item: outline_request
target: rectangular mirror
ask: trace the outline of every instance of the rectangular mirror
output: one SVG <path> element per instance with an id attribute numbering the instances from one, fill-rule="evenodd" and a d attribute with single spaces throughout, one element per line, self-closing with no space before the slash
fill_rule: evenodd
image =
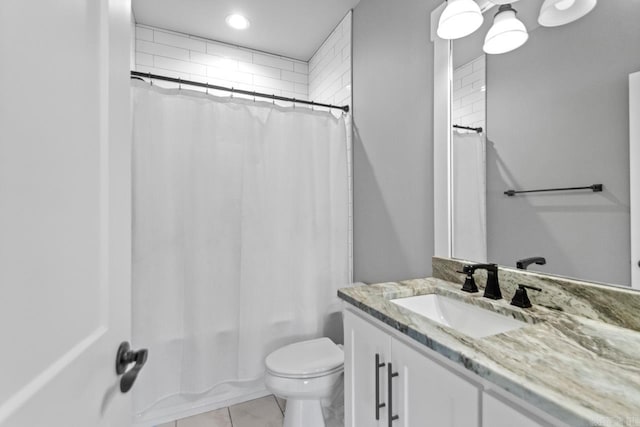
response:
<path id="1" fill-rule="evenodd" d="M 471 35 L 452 42 L 450 124 L 474 128 L 482 128 L 482 132 L 452 127 L 450 147 L 450 255 L 456 258 L 515 266 L 518 260 L 535 256 L 545 257 L 546 265 L 531 264 L 528 269 L 591 281 L 630 286 L 633 268 L 638 269 L 638 260 L 631 260 L 631 222 L 640 220 L 630 215 L 630 194 L 640 188 L 630 189 L 630 167 L 640 169 L 640 158 L 630 160 L 630 75 L 640 70 L 640 25 L 636 22 L 640 12 L 640 2 L 617 0 L 599 2 L 590 13 L 576 21 L 557 27 L 542 27 L 537 22 L 542 0 L 515 1 L 512 6 L 530 34 L 527 42 L 516 50 L 498 55 L 485 55 L 482 49 L 485 36 L 492 24 L 497 7 L 478 1 L 485 10 L 483 26 Z M 603 191 L 580 190 L 519 193 L 510 197 L 504 192 L 589 186 L 603 183 Z"/>

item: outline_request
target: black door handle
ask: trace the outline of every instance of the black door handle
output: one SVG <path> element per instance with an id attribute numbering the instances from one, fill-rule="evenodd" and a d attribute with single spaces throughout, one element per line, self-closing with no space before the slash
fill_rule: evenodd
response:
<path id="1" fill-rule="evenodd" d="M 140 371 L 147 361 L 148 351 L 147 349 L 143 349 L 136 351 L 130 350 L 130 344 L 126 341 L 121 343 L 118 349 L 116 359 L 116 373 L 119 375 L 124 374 L 121 379 L 120 384 L 120 389 L 122 393 L 127 393 L 133 385 Z M 127 365 L 136 362 L 133 368 L 127 371 L 126 372 Z"/>
<path id="2" fill-rule="evenodd" d="M 385 403 L 380 403 L 380 378 L 379 369 L 385 366 L 384 362 L 380 363 L 380 356 L 377 352 L 375 355 L 375 388 L 376 386 L 375 393 L 375 419 L 379 421 L 380 409 L 381 408 L 385 407 Z"/>

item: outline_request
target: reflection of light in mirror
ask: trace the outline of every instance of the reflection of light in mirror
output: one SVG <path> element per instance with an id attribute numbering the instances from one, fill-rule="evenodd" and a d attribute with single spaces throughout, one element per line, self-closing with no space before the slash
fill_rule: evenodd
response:
<path id="1" fill-rule="evenodd" d="M 481 92 L 486 92 L 486 85 L 482 85 L 480 89 Z"/>

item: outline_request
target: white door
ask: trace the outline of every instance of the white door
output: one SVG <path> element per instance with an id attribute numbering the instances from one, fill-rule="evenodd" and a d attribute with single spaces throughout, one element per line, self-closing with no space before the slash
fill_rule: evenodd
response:
<path id="1" fill-rule="evenodd" d="M 0 377 L 0 425 L 15 427 L 63 426 L 67 427 L 130 426 L 130 394 L 121 394 L 115 368 L 116 351 L 120 342 L 130 338 L 130 191 L 129 66 L 130 0 L 1 0 L 0 5 Z"/>
<path id="2" fill-rule="evenodd" d="M 348 311 L 344 311 L 345 368 L 345 427 L 362 427 L 387 426 L 387 364 L 391 356 L 391 337 L 387 334 L 373 325 Z"/>
<path id="3" fill-rule="evenodd" d="M 631 206 L 630 216 L 631 218 L 631 284 L 633 288 L 640 289 L 640 71 L 629 75 L 630 115 L 630 184 Z"/>
<path id="4" fill-rule="evenodd" d="M 393 425 L 397 427 L 471 427 L 480 425 L 480 388 L 409 346 L 393 338 L 392 343 L 393 373 L 399 373 L 393 378 L 392 391 L 392 405 L 393 415 L 397 415 L 398 419 Z M 492 427 L 491 423 L 485 425 Z"/>

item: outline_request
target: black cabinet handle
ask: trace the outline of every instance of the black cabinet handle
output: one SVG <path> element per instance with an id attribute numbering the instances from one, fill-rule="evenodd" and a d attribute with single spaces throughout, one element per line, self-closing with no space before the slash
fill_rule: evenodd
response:
<path id="1" fill-rule="evenodd" d="M 393 406 L 392 389 L 393 391 L 392 383 L 392 379 L 400 374 L 397 372 L 393 372 L 392 364 L 390 362 L 387 364 L 388 372 L 388 403 L 389 401 L 388 410 L 388 427 L 392 427 L 393 421 L 398 419 L 400 417 L 397 415 L 393 415 Z"/>
<path id="2" fill-rule="evenodd" d="M 375 419 L 379 421 L 380 408 L 385 407 L 385 403 L 380 403 L 380 378 L 379 369 L 386 365 L 384 362 L 380 364 L 380 356 L 377 352 L 375 355 Z"/>
<path id="3" fill-rule="evenodd" d="M 146 349 L 135 351 L 130 350 L 130 344 L 127 342 L 122 342 L 118 349 L 116 359 L 116 373 L 119 375 L 124 374 L 121 379 L 120 384 L 120 389 L 122 393 L 127 393 L 133 385 L 140 371 L 146 363 L 148 355 L 148 350 Z M 128 371 L 126 371 L 126 367 L 130 364 L 135 362 L 134 367 Z"/>

